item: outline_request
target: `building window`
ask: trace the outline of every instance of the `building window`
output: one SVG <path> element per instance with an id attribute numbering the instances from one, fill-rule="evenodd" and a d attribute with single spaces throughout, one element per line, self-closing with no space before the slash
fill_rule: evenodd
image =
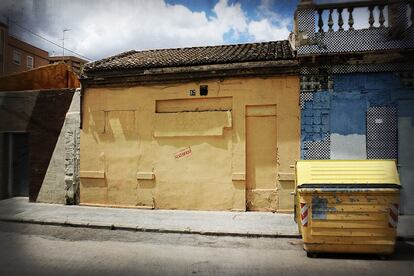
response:
<path id="1" fill-rule="evenodd" d="M 18 65 L 22 64 L 21 63 L 21 56 L 20 52 L 19 52 L 15 50 L 13 52 L 13 62 Z"/>
<path id="2" fill-rule="evenodd" d="M 27 68 L 32 69 L 34 66 L 34 60 L 32 56 L 27 56 Z"/>

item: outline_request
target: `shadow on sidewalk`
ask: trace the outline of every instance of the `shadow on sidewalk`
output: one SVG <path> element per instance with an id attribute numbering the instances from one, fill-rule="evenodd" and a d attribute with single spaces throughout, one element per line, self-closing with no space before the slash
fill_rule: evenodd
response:
<path id="1" fill-rule="evenodd" d="M 394 254 L 389 256 L 385 256 L 380 254 L 345 254 L 323 253 L 319 253 L 313 258 L 317 259 L 319 258 L 322 259 L 333 259 L 356 260 L 367 260 L 390 261 L 414 261 L 414 241 L 397 241 Z"/>

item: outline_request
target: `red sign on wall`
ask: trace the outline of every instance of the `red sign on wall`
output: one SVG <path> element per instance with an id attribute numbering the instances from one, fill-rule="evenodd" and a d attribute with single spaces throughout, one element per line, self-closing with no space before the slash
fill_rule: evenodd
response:
<path id="1" fill-rule="evenodd" d="M 184 157 L 189 156 L 192 154 L 191 147 L 188 147 L 180 151 L 175 153 L 174 155 L 175 159 L 180 159 Z"/>

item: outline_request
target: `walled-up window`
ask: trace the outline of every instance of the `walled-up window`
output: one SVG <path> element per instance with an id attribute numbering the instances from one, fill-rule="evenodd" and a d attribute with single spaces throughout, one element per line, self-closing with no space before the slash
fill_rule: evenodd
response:
<path id="1" fill-rule="evenodd" d="M 13 52 L 13 61 L 16 65 L 20 65 L 21 63 L 21 53 L 19 51 L 15 50 Z"/>
<path id="2" fill-rule="evenodd" d="M 34 60 L 32 56 L 27 56 L 27 68 L 32 69 L 34 66 Z"/>

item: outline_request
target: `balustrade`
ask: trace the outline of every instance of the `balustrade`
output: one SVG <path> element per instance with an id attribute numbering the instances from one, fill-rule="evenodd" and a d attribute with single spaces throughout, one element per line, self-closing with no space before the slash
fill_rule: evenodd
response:
<path id="1" fill-rule="evenodd" d="M 414 0 L 352 0 L 345 2 L 325 3 L 315 0 L 301 0 L 295 15 L 295 24 L 296 28 L 295 32 L 297 51 L 298 55 L 306 55 L 316 53 L 327 53 L 350 52 L 395 49 L 398 48 L 410 48 L 414 47 Z"/>
<path id="2" fill-rule="evenodd" d="M 351 31 L 355 30 L 355 22 L 354 15 L 355 9 L 362 8 L 366 8 L 366 15 L 368 15 L 368 19 L 367 26 L 369 29 L 380 28 L 385 28 L 387 20 L 385 12 L 388 8 L 387 4 L 379 2 L 376 5 L 374 1 L 370 1 L 371 4 L 368 2 L 364 5 L 358 2 L 352 3 L 348 3 L 348 6 L 343 5 L 339 5 L 336 8 L 333 4 L 329 5 L 316 5 L 317 25 L 317 32 L 321 33 L 325 33 L 325 26 L 327 26 L 327 32 L 333 32 L 335 22 L 338 27 L 337 31 L 341 32 L 347 30 Z M 346 23 L 344 21 L 344 16 L 346 19 L 346 14 L 348 15 L 348 19 Z M 410 3 L 411 8 L 414 4 Z M 410 17 L 413 18 L 413 12 Z M 323 16 L 327 14 L 327 18 Z M 361 17 L 356 19 L 361 20 Z M 362 15 L 360 11 L 359 16 Z"/>

